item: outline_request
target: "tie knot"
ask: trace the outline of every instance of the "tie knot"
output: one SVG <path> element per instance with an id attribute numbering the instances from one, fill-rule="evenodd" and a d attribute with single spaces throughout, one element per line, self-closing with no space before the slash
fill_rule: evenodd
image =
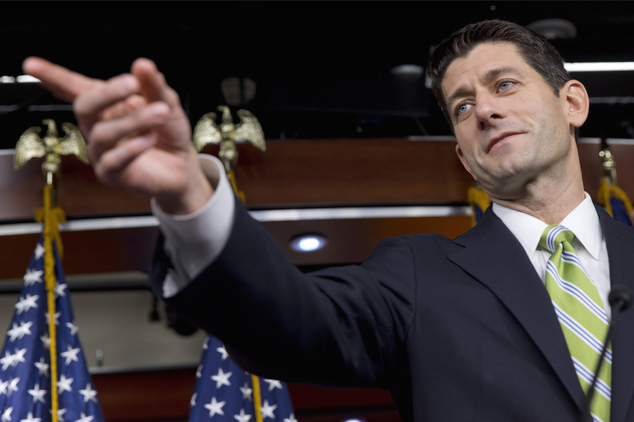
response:
<path id="1" fill-rule="evenodd" d="M 557 245 L 565 241 L 566 242 L 571 243 L 574 241 L 575 237 L 574 233 L 567 228 L 563 226 L 557 225 L 549 225 L 544 231 L 541 237 L 539 244 L 542 248 L 549 250 L 553 254 Z"/>

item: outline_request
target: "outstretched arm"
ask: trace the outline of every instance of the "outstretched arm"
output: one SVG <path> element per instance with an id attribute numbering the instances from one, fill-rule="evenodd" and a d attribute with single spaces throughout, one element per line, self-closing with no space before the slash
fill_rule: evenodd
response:
<path id="1" fill-rule="evenodd" d="M 155 198 L 160 208 L 167 213 L 179 215 L 190 214 L 204 205 L 212 195 L 213 189 L 202 172 L 191 138 L 191 128 L 177 94 L 167 83 L 152 61 L 145 59 L 138 59 L 133 63 L 130 74 L 119 75 L 106 81 L 90 78 L 57 65 L 40 58 L 30 57 L 23 64 L 24 72 L 42 80 L 43 85 L 57 97 L 72 103 L 79 127 L 88 142 L 88 155 L 97 177 L 101 182 Z"/>

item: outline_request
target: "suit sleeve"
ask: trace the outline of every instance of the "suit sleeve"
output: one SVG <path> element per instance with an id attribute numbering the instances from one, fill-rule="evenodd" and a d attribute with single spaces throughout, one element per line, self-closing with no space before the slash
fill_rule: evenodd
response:
<path id="1" fill-rule="evenodd" d="M 234 224 L 230 237 L 221 255 L 184 289 L 166 302 L 200 327 L 223 341 L 234 359 L 246 370 L 264 377 L 342 387 L 364 387 L 391 388 L 396 366 L 403 365 L 398 356 L 404 356 L 407 331 L 414 314 L 415 280 L 413 256 L 409 245 L 404 239 L 394 238 L 380 242 L 362 265 L 331 268 L 308 274 L 301 273 L 288 259 L 285 252 L 260 224 L 252 219 L 240 201 L 236 200 Z M 161 282 L 171 264 L 159 239 L 150 273 L 155 292 L 159 294 Z"/>

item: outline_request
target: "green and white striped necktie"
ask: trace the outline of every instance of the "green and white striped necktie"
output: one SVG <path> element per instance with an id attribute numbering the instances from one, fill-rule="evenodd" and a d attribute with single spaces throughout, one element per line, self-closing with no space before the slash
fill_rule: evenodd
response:
<path id="1" fill-rule="evenodd" d="M 558 225 L 549 225 L 540 238 L 540 246 L 552 253 L 546 267 L 545 285 L 549 293 L 566 340 L 578 378 L 585 393 L 587 394 L 601 353 L 609 322 L 596 286 L 584 269 L 572 246 L 575 236 L 569 229 Z M 610 415 L 612 351 L 608 349 L 600 373 L 590 408 L 594 422 L 608 422 Z"/>

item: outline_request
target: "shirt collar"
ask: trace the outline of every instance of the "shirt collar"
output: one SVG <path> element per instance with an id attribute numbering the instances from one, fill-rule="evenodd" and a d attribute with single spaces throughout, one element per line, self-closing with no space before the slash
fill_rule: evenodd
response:
<path id="1" fill-rule="evenodd" d="M 598 215 L 589 195 L 585 192 L 585 198 L 572 212 L 568 214 L 560 224 L 571 230 L 577 239 L 594 259 L 598 260 L 603 235 Z M 493 211 L 504 223 L 515 236 L 523 247 L 530 258 L 538 246 L 541 235 L 548 225 L 540 220 L 528 214 L 493 203 Z"/>

